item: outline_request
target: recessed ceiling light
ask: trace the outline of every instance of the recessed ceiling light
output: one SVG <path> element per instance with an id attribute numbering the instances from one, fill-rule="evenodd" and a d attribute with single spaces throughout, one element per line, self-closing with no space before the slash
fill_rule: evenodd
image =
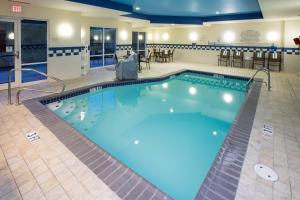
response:
<path id="1" fill-rule="evenodd" d="M 220 12 L 218 11 L 216 11 L 216 14 L 220 14 Z"/>
<path id="2" fill-rule="evenodd" d="M 140 7 L 137 6 L 136 8 L 135 6 L 135 10 L 140 10 Z"/>

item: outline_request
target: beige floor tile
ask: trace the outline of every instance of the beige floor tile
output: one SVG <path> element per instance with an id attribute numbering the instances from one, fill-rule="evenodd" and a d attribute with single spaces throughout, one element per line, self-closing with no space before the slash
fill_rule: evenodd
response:
<path id="1" fill-rule="evenodd" d="M 7 106 L 6 91 L 0 91 L 0 177 L 8 178 L 0 181 L 0 198 L 5 196 L 18 199 L 16 181 L 19 189 L 24 199 L 53 199 L 57 198 L 64 199 L 105 199 L 119 199 L 116 195 L 69 151 L 66 147 L 23 106 Z M 250 141 L 241 175 L 240 183 L 236 198 L 241 200 L 254 199 L 262 200 L 271 199 L 300 199 L 300 117 L 300 78 L 292 74 L 282 73 L 272 73 L 272 92 L 268 92 L 264 86 L 262 90 L 254 122 Z M 151 70 L 145 70 L 138 76 L 143 77 L 158 76 L 185 68 L 235 75 L 251 76 L 255 71 L 247 69 L 229 68 L 178 62 L 164 64 L 156 63 L 152 64 Z M 71 89 L 114 79 L 114 72 L 105 68 L 100 68 L 80 78 L 66 81 L 67 89 Z M 257 177 L 253 170 L 253 165 L 259 162 L 271 166 L 279 174 L 279 183 L 269 183 Z M 267 139 L 261 136 L 261 128 L 265 122 L 274 126 L 274 138 Z M 42 139 L 32 144 L 23 135 L 30 130 L 37 130 Z M 24 92 L 22 98 L 31 98 L 47 94 Z M 36 86 L 42 88 L 50 85 L 54 90 L 56 86 L 47 83 L 43 83 Z M 57 193 L 61 193 L 60 197 L 55 197 Z M 258 76 L 264 78 L 263 74 Z"/>
<path id="2" fill-rule="evenodd" d="M 22 198 L 18 190 L 19 189 L 16 189 L 10 192 L 4 196 L 2 197 L 0 197 L 0 200 L 22 200 Z"/>
<path id="3" fill-rule="evenodd" d="M 56 186 L 46 193 L 46 199 L 51 200 L 55 200 L 62 196 L 66 196 L 66 194 L 62 187 L 60 185 L 56 185 Z"/>

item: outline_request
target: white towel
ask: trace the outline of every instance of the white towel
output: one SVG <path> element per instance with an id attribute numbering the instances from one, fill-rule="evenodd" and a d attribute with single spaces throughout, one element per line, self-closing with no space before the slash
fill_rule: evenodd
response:
<path id="1" fill-rule="evenodd" d="M 273 52 L 272 57 L 274 59 L 278 59 L 278 55 L 277 52 Z"/>
<path id="2" fill-rule="evenodd" d="M 223 52 L 223 56 L 226 56 L 227 54 L 227 50 L 224 50 Z"/>
<path id="3" fill-rule="evenodd" d="M 236 52 L 236 56 L 240 56 L 240 53 L 242 52 L 238 51 Z"/>

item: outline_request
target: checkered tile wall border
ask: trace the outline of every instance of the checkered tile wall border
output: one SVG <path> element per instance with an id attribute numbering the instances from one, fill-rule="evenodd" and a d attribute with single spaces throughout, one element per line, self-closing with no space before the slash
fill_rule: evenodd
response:
<path id="1" fill-rule="evenodd" d="M 79 46 L 77 47 L 51 47 L 49 48 L 48 57 L 55 57 L 70 56 L 74 56 L 78 55 L 83 51 L 85 47 L 83 46 Z M 130 44 L 123 44 L 121 45 L 117 45 L 116 48 L 117 51 L 126 50 L 130 50 L 132 49 L 132 45 Z M 89 50 L 89 47 L 88 48 Z"/>
<path id="2" fill-rule="evenodd" d="M 274 51 L 272 47 L 264 47 L 244 46 L 227 46 L 207 45 L 202 45 L 182 44 L 149 44 L 148 43 L 147 48 L 173 48 L 177 49 L 196 50 L 213 50 L 218 51 L 223 49 L 232 50 L 238 50 L 246 52 L 252 52 L 259 51 L 268 52 L 272 52 Z M 284 52 L 288 54 L 298 55 L 299 53 L 299 49 L 297 48 L 288 48 L 280 47 L 275 49 L 278 52 Z"/>
<path id="3" fill-rule="evenodd" d="M 210 50 L 219 51 L 223 49 L 232 50 L 240 50 L 246 52 L 253 52 L 257 51 L 270 52 L 274 51 L 272 47 L 265 47 L 243 46 L 225 46 L 207 45 L 203 45 L 181 44 L 149 44 L 148 43 L 147 48 L 173 48 L 177 49 L 196 50 Z M 50 47 L 49 50 L 48 56 L 51 57 L 72 56 L 77 55 L 84 50 L 84 46 L 79 46 L 77 47 Z M 280 47 L 275 49 L 278 52 L 283 52 L 287 54 L 294 55 L 299 55 L 299 49 L 297 48 L 288 48 Z M 129 44 L 123 44 L 121 45 L 117 45 L 116 48 L 117 51 L 127 50 L 131 50 L 133 45 Z"/>
<path id="4" fill-rule="evenodd" d="M 131 50 L 132 49 L 132 45 L 130 44 L 125 44 L 123 45 L 117 45 L 116 50 L 118 51 L 127 50 Z"/>
<path id="5" fill-rule="evenodd" d="M 48 57 L 55 57 L 70 56 L 79 55 L 80 52 L 83 51 L 84 47 L 83 46 L 79 46 L 77 47 L 50 47 L 48 53 Z"/>

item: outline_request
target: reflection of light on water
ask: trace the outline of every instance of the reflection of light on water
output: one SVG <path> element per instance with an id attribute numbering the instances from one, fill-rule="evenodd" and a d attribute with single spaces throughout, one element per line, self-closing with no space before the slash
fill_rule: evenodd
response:
<path id="1" fill-rule="evenodd" d="M 163 83 L 162 86 L 165 90 L 166 89 L 168 88 L 168 83 Z"/>
<path id="2" fill-rule="evenodd" d="M 213 135 L 216 136 L 218 134 L 217 131 L 213 131 Z"/>
<path id="3" fill-rule="evenodd" d="M 233 100 L 233 96 L 231 94 L 225 93 L 223 96 L 223 100 L 227 103 L 231 103 Z"/>
<path id="4" fill-rule="evenodd" d="M 83 121 L 85 117 L 85 112 L 80 112 L 80 120 Z"/>
<path id="5" fill-rule="evenodd" d="M 191 95 L 195 95 L 197 92 L 197 91 L 195 87 L 191 87 L 189 88 L 189 92 Z"/>
<path id="6" fill-rule="evenodd" d="M 174 111 L 173 107 L 172 109 L 171 107 L 169 111 L 171 112 L 169 113 L 171 113 L 175 112 Z"/>
<path id="7" fill-rule="evenodd" d="M 134 144 L 137 144 L 135 145 L 139 144 L 139 140 L 134 140 Z"/>
<path id="8" fill-rule="evenodd" d="M 162 102 L 166 102 L 166 99 L 162 99 Z"/>

